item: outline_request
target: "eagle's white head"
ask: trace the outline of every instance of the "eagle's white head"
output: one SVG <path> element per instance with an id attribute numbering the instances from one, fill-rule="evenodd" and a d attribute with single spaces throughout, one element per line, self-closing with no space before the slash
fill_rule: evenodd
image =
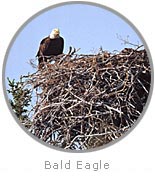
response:
<path id="1" fill-rule="evenodd" d="M 54 28 L 50 34 L 50 38 L 52 39 L 57 38 L 60 36 L 60 30 L 57 28 L 55 28 L 55 30 Z"/>

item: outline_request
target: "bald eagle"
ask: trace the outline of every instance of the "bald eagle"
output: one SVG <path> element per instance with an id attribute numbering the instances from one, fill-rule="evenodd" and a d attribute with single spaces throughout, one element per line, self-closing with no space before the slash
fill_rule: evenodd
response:
<path id="1" fill-rule="evenodd" d="M 39 69 L 43 67 L 45 62 L 47 62 L 47 59 L 49 59 L 53 56 L 57 56 L 63 53 L 64 43 L 64 39 L 60 36 L 60 32 L 58 28 L 54 28 L 56 29 L 53 29 L 49 36 L 43 39 L 40 43 L 39 49 L 36 56 L 38 57 L 39 65 Z"/>

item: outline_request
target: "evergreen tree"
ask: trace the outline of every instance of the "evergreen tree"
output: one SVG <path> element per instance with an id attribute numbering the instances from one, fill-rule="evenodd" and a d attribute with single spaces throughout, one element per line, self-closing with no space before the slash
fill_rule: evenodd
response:
<path id="1" fill-rule="evenodd" d="M 28 108 L 30 104 L 32 96 L 31 95 L 31 90 L 27 88 L 24 87 L 23 77 L 21 75 L 19 82 L 16 82 L 15 79 L 11 80 L 8 78 L 7 77 L 9 87 L 11 87 L 7 90 L 8 92 L 8 93 L 12 95 L 12 99 L 9 99 L 11 106 L 16 115 L 19 119 L 20 121 L 24 121 L 28 119 L 28 112 L 29 112 Z"/>

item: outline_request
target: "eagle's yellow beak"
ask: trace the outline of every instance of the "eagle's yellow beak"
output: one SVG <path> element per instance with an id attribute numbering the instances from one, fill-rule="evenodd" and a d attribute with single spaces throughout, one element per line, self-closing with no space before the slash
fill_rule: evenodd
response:
<path id="1" fill-rule="evenodd" d="M 56 29 L 53 29 L 50 35 L 50 37 L 51 39 L 58 38 L 60 33 L 59 29 L 58 28 L 54 28 Z"/>
<path id="2" fill-rule="evenodd" d="M 53 29 L 54 36 L 55 35 L 59 35 L 60 33 L 59 29 L 57 28 Z"/>

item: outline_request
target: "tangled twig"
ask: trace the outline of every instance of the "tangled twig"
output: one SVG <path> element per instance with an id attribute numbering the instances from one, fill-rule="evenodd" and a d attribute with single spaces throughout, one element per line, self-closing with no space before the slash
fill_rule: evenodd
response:
<path id="1" fill-rule="evenodd" d="M 126 48 L 118 54 L 112 54 L 107 52 L 103 52 L 96 55 L 72 55 L 57 57 L 54 60 L 53 64 L 48 63 L 44 65 L 43 69 L 36 72 L 28 76 L 26 83 L 31 86 L 36 93 L 37 100 L 33 110 L 33 114 L 31 118 L 32 125 L 29 127 L 29 131 L 37 137 L 47 143 L 56 146 L 66 149 L 81 150 L 98 147 L 108 143 L 118 138 L 131 128 L 142 112 L 147 100 L 150 88 L 151 77 L 149 61 L 145 49 L 141 50 L 137 49 Z"/>

